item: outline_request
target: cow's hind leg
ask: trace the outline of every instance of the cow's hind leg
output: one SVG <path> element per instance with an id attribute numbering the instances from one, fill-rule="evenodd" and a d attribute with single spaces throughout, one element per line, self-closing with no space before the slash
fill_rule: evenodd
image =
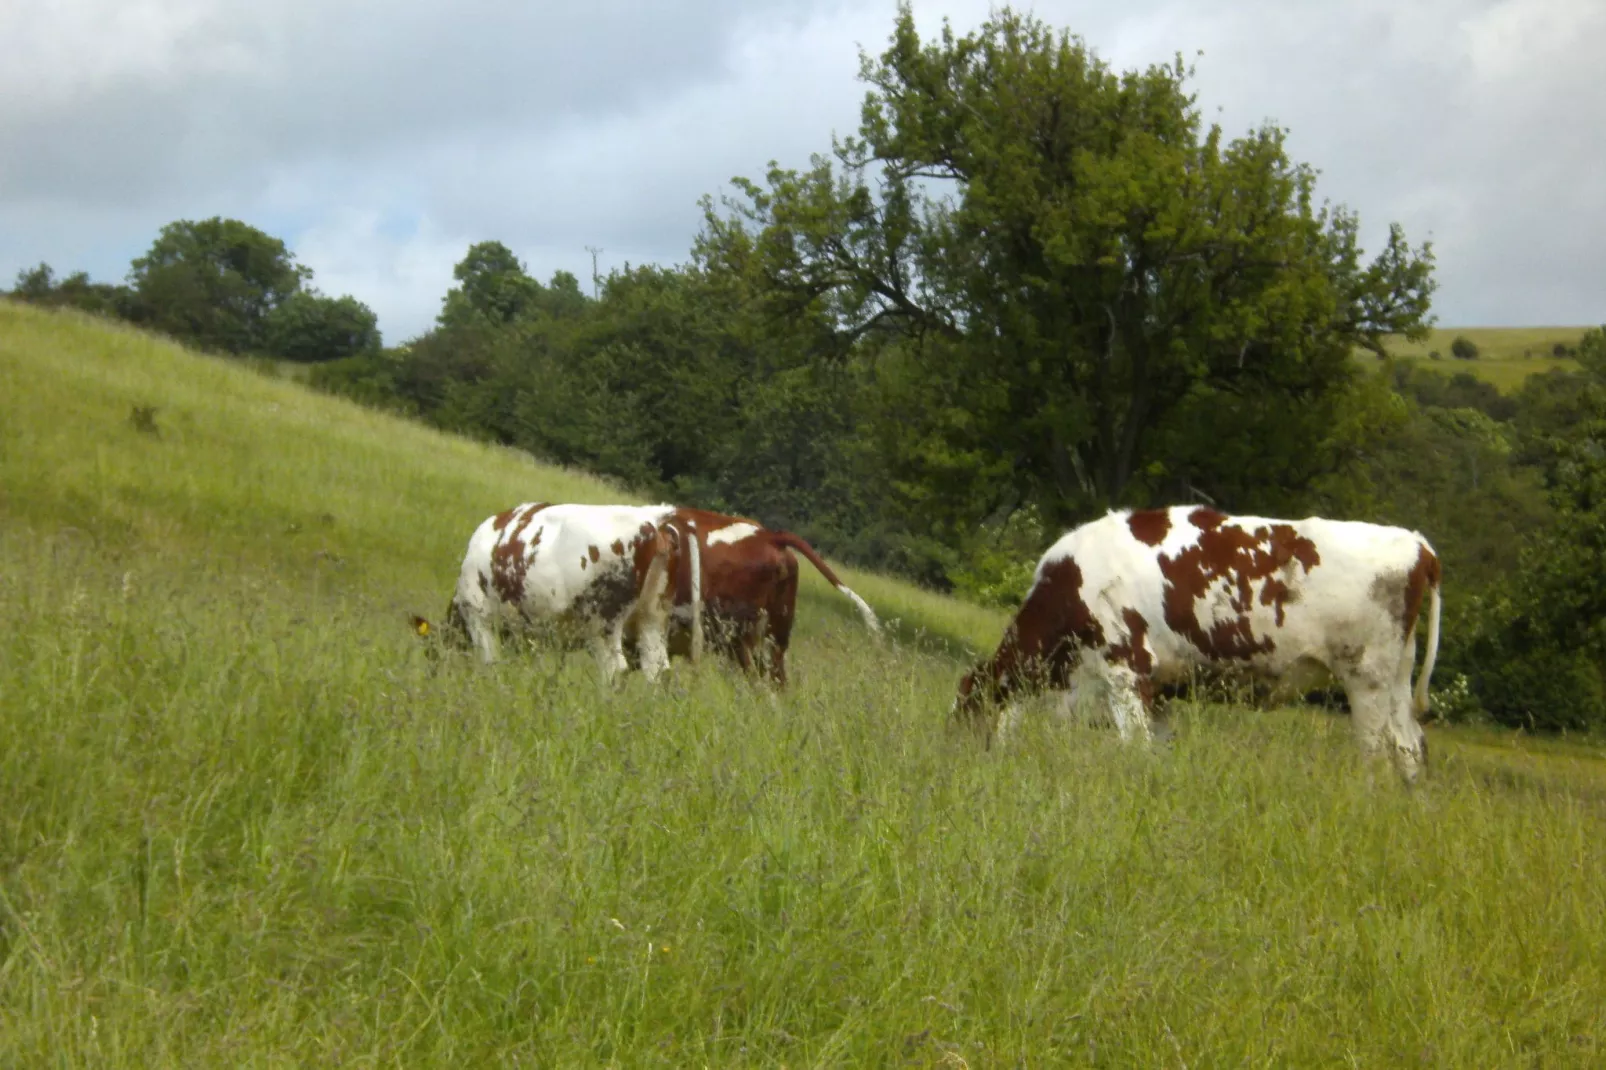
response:
<path id="1" fill-rule="evenodd" d="M 787 682 L 785 661 L 794 620 L 795 601 L 797 592 L 797 573 L 794 565 L 790 572 L 776 588 L 770 598 L 766 616 L 771 678 L 777 687 L 784 687 Z"/>
<path id="2" fill-rule="evenodd" d="M 1396 764 L 1407 782 L 1414 782 L 1425 768 L 1427 761 L 1427 743 L 1425 734 L 1414 713 L 1412 690 L 1412 675 L 1415 664 L 1414 630 L 1405 643 L 1397 665 L 1389 696 L 1388 727 Z"/>
<path id="3" fill-rule="evenodd" d="M 1346 677 L 1343 682 L 1349 703 L 1356 742 L 1364 753 L 1374 756 L 1382 753 L 1388 720 L 1389 688 L 1386 684 L 1355 673 Z"/>
<path id="4" fill-rule="evenodd" d="M 667 613 L 644 613 L 638 620 L 636 635 L 640 669 L 649 681 L 653 681 L 669 667 L 670 661 L 667 635 L 669 620 Z"/>
<path id="5" fill-rule="evenodd" d="M 755 653 L 762 641 L 762 627 L 757 621 L 742 621 L 735 637 L 734 652 L 738 664 L 744 672 L 750 674 L 755 670 L 758 660 Z"/>
<path id="6" fill-rule="evenodd" d="M 1425 739 L 1411 712 L 1410 664 L 1415 652 L 1408 647 L 1405 666 L 1368 652 L 1357 667 L 1341 676 L 1349 700 L 1356 739 L 1363 751 L 1370 755 L 1388 754 L 1408 782 L 1415 781 L 1425 760 Z"/>
<path id="7" fill-rule="evenodd" d="M 648 626 L 638 633 L 641 670 L 649 681 L 654 681 L 669 665 L 669 657 L 666 637 L 660 628 Z"/>
<path id="8" fill-rule="evenodd" d="M 1021 700 L 1017 698 L 1010 698 L 996 712 L 996 726 L 989 736 L 987 744 L 989 748 L 995 743 L 1002 749 L 1016 733 L 1022 716 Z"/>

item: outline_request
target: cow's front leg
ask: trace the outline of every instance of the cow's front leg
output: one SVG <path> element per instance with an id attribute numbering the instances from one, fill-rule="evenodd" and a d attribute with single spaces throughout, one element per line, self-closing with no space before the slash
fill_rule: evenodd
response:
<path id="1" fill-rule="evenodd" d="M 496 624 L 490 613 L 479 607 L 474 607 L 464 611 L 459 611 L 463 626 L 475 650 L 484 664 L 494 663 L 498 656 L 498 644 L 496 632 Z"/>

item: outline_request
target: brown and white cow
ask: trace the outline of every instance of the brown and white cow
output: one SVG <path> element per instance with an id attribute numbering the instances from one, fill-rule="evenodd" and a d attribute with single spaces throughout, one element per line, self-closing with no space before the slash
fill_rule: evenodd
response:
<path id="1" fill-rule="evenodd" d="M 1006 704 L 997 729 L 1002 736 L 1018 715 L 1017 693 L 1049 687 L 1067 691 L 1073 704 L 1089 683 L 1107 691 L 1110 712 L 1123 738 L 1148 738 L 1154 689 L 1186 676 L 1193 669 L 1235 668 L 1291 683 L 1318 667 L 1334 675 L 1347 692 L 1358 740 L 1369 753 L 1391 748 L 1403 774 L 1413 780 L 1426 762 L 1426 741 L 1415 715 L 1426 713 L 1440 625 L 1440 561 L 1422 535 L 1401 528 L 1318 518 L 1287 520 L 1229 516 L 1205 507 L 1182 507 L 1110 514 L 1063 535 L 1040 559 L 1033 586 L 992 658 L 962 678 L 953 712 L 990 731 L 989 705 Z M 1424 596 L 1431 596 L 1425 657 L 1412 695 L 1416 627 Z"/>
<path id="2" fill-rule="evenodd" d="M 495 661 L 501 629 L 546 630 L 563 645 L 584 644 L 594 653 L 605 681 L 627 667 L 622 644 L 629 637 L 639 650 L 642 672 L 653 680 L 668 666 L 668 619 L 674 602 L 673 577 L 686 576 L 690 604 L 699 602 L 699 551 L 693 533 L 672 515 L 673 507 L 526 503 L 486 519 L 470 538 L 447 618 L 449 628 L 476 648 L 485 662 Z M 428 621 L 414 617 L 414 628 L 427 637 Z"/>
<path id="3" fill-rule="evenodd" d="M 880 627 L 874 612 L 860 596 L 846 586 L 805 540 L 792 533 L 767 529 L 751 519 L 684 507 L 669 511 L 661 521 L 695 533 L 701 557 L 701 614 L 694 607 L 698 586 L 683 572 L 677 576 L 670 644 L 672 654 L 685 655 L 694 651 L 703 631 L 713 646 L 751 672 L 768 646 L 768 670 L 777 685 L 786 683 L 785 658 L 794 621 L 799 569 L 791 550 L 805 557 L 831 585 L 849 598 L 872 633 L 879 636 Z"/>

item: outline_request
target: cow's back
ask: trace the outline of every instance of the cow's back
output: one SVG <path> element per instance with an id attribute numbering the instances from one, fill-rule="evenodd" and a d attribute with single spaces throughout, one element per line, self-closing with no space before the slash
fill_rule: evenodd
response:
<path id="1" fill-rule="evenodd" d="M 594 608 L 587 603 L 629 600 L 656 549 L 656 526 L 664 507 L 557 505 L 534 503 L 514 507 L 483 522 L 471 538 L 459 580 L 458 597 L 471 604 L 497 603 L 524 616 L 553 617 Z"/>
<path id="2" fill-rule="evenodd" d="M 1416 533 L 1393 527 L 1312 517 L 1298 520 L 1226 515 L 1202 506 L 1176 506 L 1168 509 L 1113 513 L 1068 532 L 1040 560 L 1033 592 L 1039 599 L 1055 580 L 1054 601 L 1070 604 L 1065 620 L 1084 614 L 1082 645 L 1121 647 L 1135 630 L 1143 633 L 1152 654 L 1154 675 L 1160 680 L 1180 676 L 1196 666 L 1226 663 L 1277 674 L 1304 657 L 1329 662 L 1335 652 L 1374 645 L 1389 630 L 1408 631 L 1407 616 L 1414 622 L 1413 583 L 1426 542 Z M 1080 579 L 1072 597 L 1066 576 Z"/>

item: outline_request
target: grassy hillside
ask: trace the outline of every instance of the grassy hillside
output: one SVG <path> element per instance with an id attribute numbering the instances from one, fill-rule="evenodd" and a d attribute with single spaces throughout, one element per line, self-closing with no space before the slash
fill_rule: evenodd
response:
<path id="1" fill-rule="evenodd" d="M 1423 342 L 1410 342 L 1401 337 L 1390 337 L 1385 344 L 1392 355 L 1402 359 L 1428 361 L 1431 353 L 1438 352 L 1441 358 L 1432 365 L 1446 374 L 1462 371 L 1470 372 L 1508 393 L 1517 390 L 1527 376 L 1554 368 L 1577 369 L 1576 360 L 1553 357 L 1553 348 L 1557 342 L 1574 347 L 1588 327 L 1488 328 L 1449 328 L 1434 329 Z M 1479 356 L 1473 360 L 1454 359 L 1451 355 L 1451 344 L 1457 336 L 1464 336 L 1479 348 Z M 1361 355 L 1361 359 L 1375 363 L 1375 357 L 1370 353 Z"/>
<path id="2" fill-rule="evenodd" d="M 622 490 L 387 418 L 116 328 L 0 303 L 0 989 L 0 1065 L 1278 1065 L 1593 1065 L 1606 1052 L 1606 760 L 1575 744 L 1433 730 L 1430 780 L 1410 793 L 1354 756 L 1342 716 L 1181 706 L 1171 747 L 1124 749 L 1105 731 L 1028 721 L 1019 747 L 985 753 L 942 727 L 959 664 L 941 650 L 992 645 L 1004 618 L 857 573 L 847 581 L 908 630 L 887 649 L 867 644 L 849 606 L 811 580 L 801 609 L 792 688 L 776 696 L 711 663 L 604 691 L 585 657 L 536 652 L 486 670 L 456 658 L 432 672 L 404 624 L 407 611 L 440 611 L 469 531 L 487 513 L 522 498 L 622 499 Z M 133 406 L 155 406 L 156 434 L 135 429 Z"/>
<path id="3" fill-rule="evenodd" d="M 10 398 L 0 428 L 0 463 L 6 466 L 0 501 L 9 521 L 41 532 L 86 528 L 98 547 L 156 547 L 177 557 L 245 564 L 272 572 L 277 581 L 338 590 L 403 619 L 410 611 L 438 615 L 449 597 L 469 534 L 484 517 L 527 500 L 598 502 L 640 499 L 589 474 L 534 463 L 525 455 L 473 443 L 249 372 L 240 364 L 201 358 L 129 328 L 0 302 L 0 394 Z M 842 578 L 905 629 L 959 650 L 995 644 L 1003 616 L 843 568 Z M 852 606 L 809 569 L 805 569 L 799 628 L 808 631 L 826 621 L 857 622 Z M 154 434 L 135 429 L 133 409 L 154 406 Z"/>

